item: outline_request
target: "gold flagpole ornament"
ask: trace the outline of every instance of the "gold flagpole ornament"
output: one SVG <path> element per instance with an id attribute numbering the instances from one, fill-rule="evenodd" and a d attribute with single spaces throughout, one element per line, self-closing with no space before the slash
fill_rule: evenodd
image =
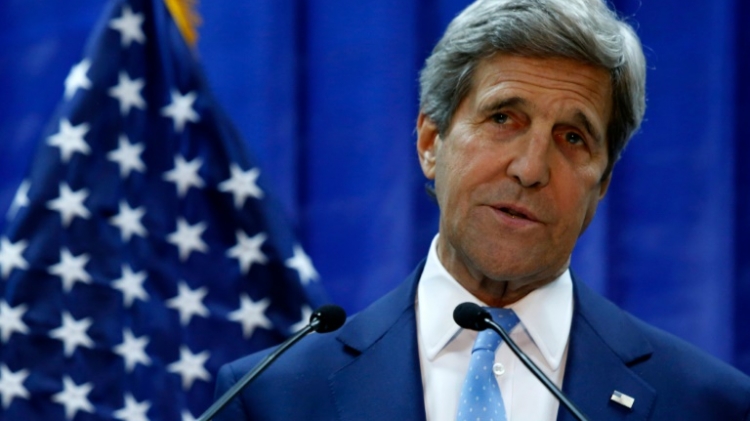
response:
<path id="1" fill-rule="evenodd" d="M 202 21 L 196 10 L 197 0 L 164 0 L 165 3 L 186 42 L 192 47 L 195 45 L 198 37 L 197 27 L 202 23 Z"/>

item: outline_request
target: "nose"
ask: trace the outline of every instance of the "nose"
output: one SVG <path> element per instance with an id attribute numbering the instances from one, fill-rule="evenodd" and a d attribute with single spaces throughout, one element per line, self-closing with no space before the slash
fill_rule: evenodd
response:
<path id="1" fill-rule="evenodd" d="M 513 150 L 513 155 L 507 168 L 508 175 L 514 179 L 522 186 L 528 188 L 539 188 L 547 185 L 550 179 L 549 150 L 551 142 L 548 135 L 543 132 L 531 132 L 527 135 L 516 139 L 516 146 Z"/>

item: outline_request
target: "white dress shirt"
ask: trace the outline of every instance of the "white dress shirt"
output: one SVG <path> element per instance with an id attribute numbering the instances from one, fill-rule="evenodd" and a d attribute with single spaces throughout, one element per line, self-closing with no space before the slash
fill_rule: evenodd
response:
<path id="1" fill-rule="evenodd" d="M 432 243 L 418 286 L 416 301 L 418 340 L 427 421 L 455 421 L 458 402 L 477 332 L 461 329 L 452 319 L 453 309 L 460 303 L 469 301 L 486 306 L 458 283 L 447 271 L 440 261 L 436 252 L 437 235 Z M 562 387 L 573 308 L 572 281 L 567 269 L 559 278 L 529 294 L 511 306 L 521 321 L 509 335 L 530 358 L 558 387 Z M 496 352 L 496 362 L 502 366 L 496 375 L 506 409 L 508 421 L 552 421 L 556 420 L 559 403 L 503 342 Z"/>

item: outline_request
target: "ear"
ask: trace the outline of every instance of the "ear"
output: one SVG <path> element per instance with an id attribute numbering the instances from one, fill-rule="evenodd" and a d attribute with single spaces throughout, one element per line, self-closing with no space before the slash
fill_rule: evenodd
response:
<path id="1" fill-rule="evenodd" d="M 436 157 L 439 147 L 439 136 L 437 127 L 434 121 L 420 111 L 417 122 L 417 150 L 421 168 L 426 178 L 431 179 L 435 178 Z"/>

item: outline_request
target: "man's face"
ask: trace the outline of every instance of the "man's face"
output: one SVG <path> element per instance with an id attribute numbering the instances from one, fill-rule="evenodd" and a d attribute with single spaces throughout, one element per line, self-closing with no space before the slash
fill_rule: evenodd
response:
<path id="1" fill-rule="evenodd" d="M 422 114 L 418 122 L 418 150 L 423 171 L 428 178 L 435 180 L 435 190 L 441 213 L 438 251 L 441 261 L 452 275 L 472 292 L 496 281 L 509 281 L 507 288 L 547 283 L 566 269 L 575 243 L 593 217 L 598 203 L 605 193 L 610 178 L 602 179 L 607 163 L 606 127 L 611 114 L 611 87 L 609 74 L 606 70 L 565 59 L 543 59 L 504 55 L 496 55 L 481 62 L 475 70 L 471 91 L 458 106 L 445 137 L 441 138 L 434 123 Z"/>

